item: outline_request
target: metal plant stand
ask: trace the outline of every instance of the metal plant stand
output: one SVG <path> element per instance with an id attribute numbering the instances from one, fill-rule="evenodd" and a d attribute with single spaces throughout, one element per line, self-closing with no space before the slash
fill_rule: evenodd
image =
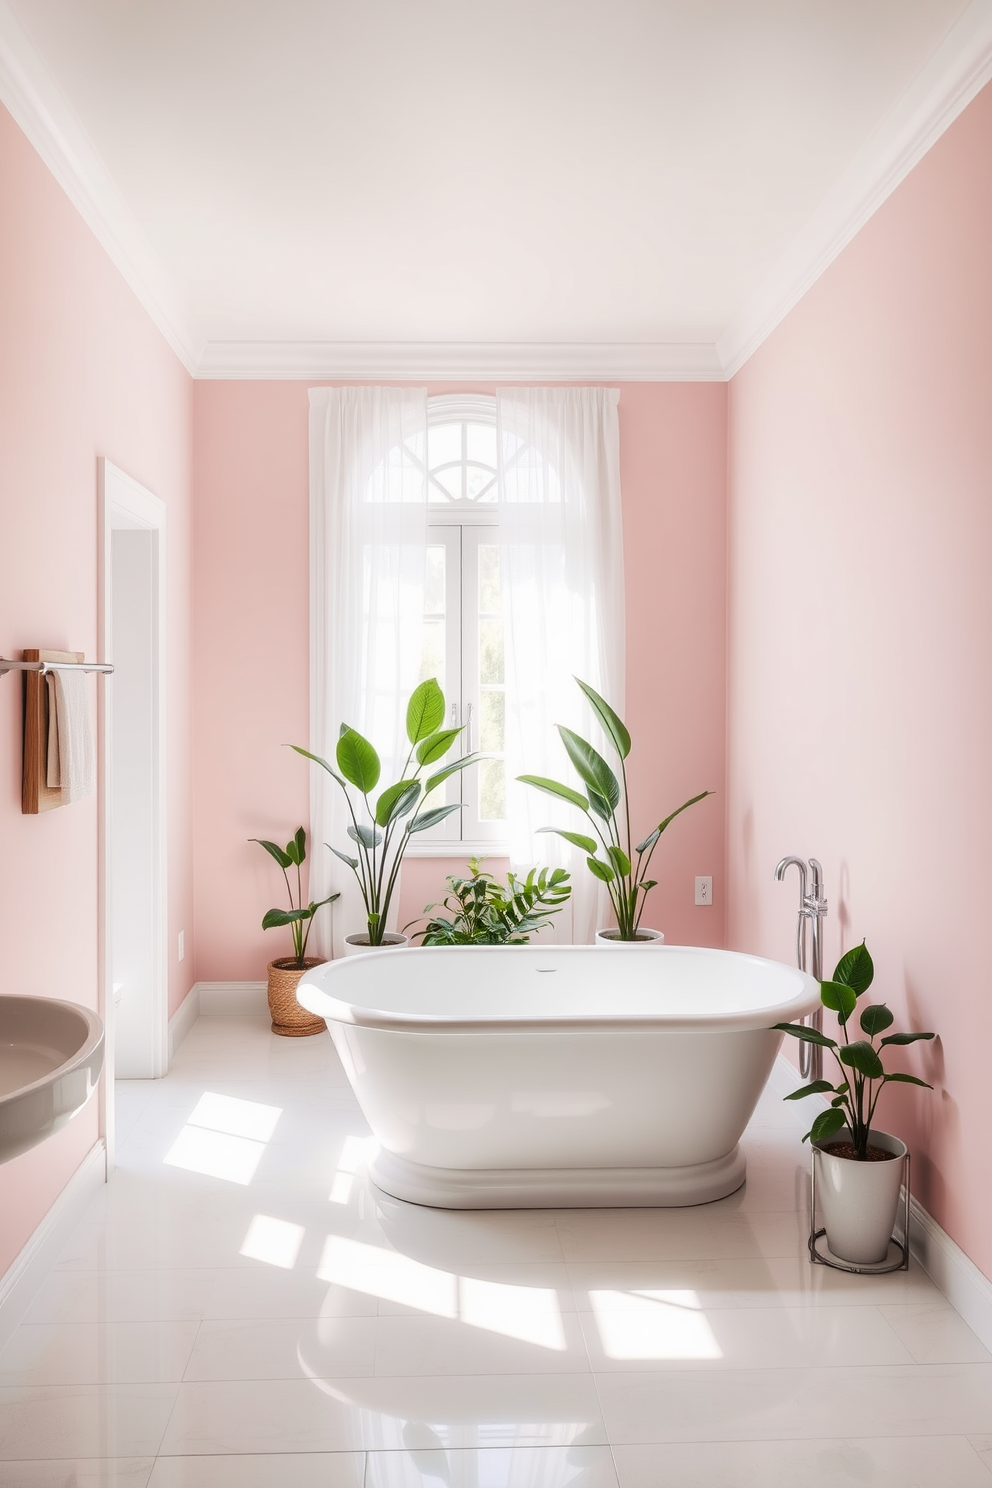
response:
<path id="1" fill-rule="evenodd" d="M 903 1189 L 903 1237 L 901 1241 L 894 1235 L 890 1238 L 889 1247 L 885 1260 L 877 1263 L 857 1263 L 845 1261 L 832 1255 L 827 1246 L 825 1227 L 816 1228 L 816 1169 L 815 1150 L 811 1150 L 810 1203 L 810 1233 L 808 1243 L 810 1263 L 854 1274 L 880 1275 L 909 1270 L 910 1173 L 910 1155 L 908 1151 L 901 1160 L 904 1165 L 902 1185 Z M 894 1246 L 898 1253 L 898 1259 L 893 1262 L 889 1261 L 888 1256 Z"/>

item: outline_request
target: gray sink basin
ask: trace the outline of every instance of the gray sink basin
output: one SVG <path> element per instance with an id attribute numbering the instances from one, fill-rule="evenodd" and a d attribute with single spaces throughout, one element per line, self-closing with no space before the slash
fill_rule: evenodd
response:
<path id="1" fill-rule="evenodd" d="M 104 1063 L 104 1027 L 99 1015 L 79 1005 L 55 999 L 0 994 L 0 1162 L 4 1162 L 33 1147 L 66 1124 L 91 1096 Z"/>

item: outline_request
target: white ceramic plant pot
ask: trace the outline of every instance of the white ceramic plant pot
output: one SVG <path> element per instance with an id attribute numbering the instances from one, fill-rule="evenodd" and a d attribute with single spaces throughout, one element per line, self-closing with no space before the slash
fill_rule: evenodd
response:
<path id="1" fill-rule="evenodd" d="M 640 927 L 637 933 L 637 939 L 633 941 L 619 939 L 619 932 L 614 928 L 596 930 L 594 943 L 599 946 L 618 946 L 630 949 L 636 949 L 663 944 L 665 938 L 662 932 L 644 927 Z"/>
<path id="2" fill-rule="evenodd" d="M 829 1250 L 838 1258 L 856 1264 L 876 1264 L 885 1261 L 895 1222 L 907 1148 L 898 1138 L 880 1131 L 870 1130 L 869 1144 L 893 1152 L 894 1158 L 888 1161 L 864 1162 L 835 1156 L 825 1151 L 819 1143 L 814 1144 L 814 1161 L 817 1165 L 816 1188 Z M 850 1140 L 850 1130 L 845 1127 L 828 1139 L 828 1143 Z"/>
<path id="3" fill-rule="evenodd" d="M 381 946 L 370 946 L 368 932 L 349 935 L 344 938 L 344 956 L 365 954 L 371 951 L 384 950 L 405 946 L 409 944 L 409 938 L 401 933 L 385 932 Z"/>

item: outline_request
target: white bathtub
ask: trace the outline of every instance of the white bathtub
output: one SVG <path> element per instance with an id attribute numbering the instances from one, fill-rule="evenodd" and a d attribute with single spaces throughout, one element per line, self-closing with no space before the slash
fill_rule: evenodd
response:
<path id="1" fill-rule="evenodd" d="M 447 1208 L 687 1205 L 722 1198 L 743 1184 L 746 1164 L 738 1143 L 773 1064 L 781 1037 L 770 1025 L 809 1013 L 820 1001 L 814 979 L 775 961 L 718 950 L 662 946 L 636 953 L 624 948 L 531 946 L 500 948 L 416 948 L 382 951 L 329 963 L 306 973 L 297 990 L 302 1005 L 325 1019 L 349 1079 L 380 1147 L 369 1173 L 381 1190 L 401 1199 Z"/>

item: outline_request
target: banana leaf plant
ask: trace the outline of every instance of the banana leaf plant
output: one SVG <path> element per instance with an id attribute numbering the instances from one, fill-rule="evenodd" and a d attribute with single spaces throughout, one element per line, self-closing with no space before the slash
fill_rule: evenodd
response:
<path id="1" fill-rule="evenodd" d="M 306 833 L 301 825 L 284 849 L 271 841 L 253 838 L 248 840 L 259 843 L 281 868 L 286 884 L 290 906 L 289 911 L 274 907 L 266 912 L 262 921 L 262 929 L 289 926 L 293 938 L 295 969 L 304 970 L 307 943 L 315 914 L 320 907 L 339 898 L 337 891 L 321 901 L 304 904 L 303 899 L 301 867 L 306 858 Z M 288 870 L 296 866 L 296 887 L 295 894 Z"/>
<path id="2" fill-rule="evenodd" d="M 589 684 L 575 678 L 619 758 L 619 777 L 592 745 L 563 725 L 556 726 L 569 758 L 585 788 L 585 794 L 544 776 L 524 775 L 517 777 L 520 781 L 583 810 L 596 836 L 548 826 L 538 830 L 557 834 L 586 853 L 588 870 L 606 885 L 617 922 L 619 940 L 636 941 L 647 894 L 658 882 L 647 877 L 652 856 L 662 835 L 677 816 L 713 792 L 701 791 L 668 815 L 638 844 L 633 847 L 625 761 L 631 749 L 631 736 L 619 716 Z"/>
<path id="3" fill-rule="evenodd" d="M 828 1109 L 817 1116 L 802 1141 L 821 1142 L 837 1134 L 845 1126 L 849 1128 L 857 1160 L 868 1161 L 869 1136 L 879 1096 L 888 1083 L 901 1083 L 932 1088 L 925 1080 L 903 1072 L 885 1072 L 880 1052 L 888 1046 L 902 1046 L 936 1037 L 933 1032 L 895 1033 L 876 1039 L 894 1024 L 894 1016 L 885 1004 L 869 1004 L 862 1009 L 858 1023 L 864 1038 L 849 1039 L 848 1024 L 855 1012 L 858 1000 L 867 990 L 875 977 L 872 959 L 864 941 L 845 954 L 838 963 L 831 980 L 820 982 L 822 1004 L 838 1016 L 843 1043 L 805 1024 L 779 1023 L 774 1027 L 802 1041 L 829 1049 L 840 1067 L 841 1083 L 834 1085 L 824 1079 L 814 1081 L 785 1097 L 788 1101 L 829 1092 L 833 1097 Z"/>
<path id="4" fill-rule="evenodd" d="M 470 753 L 421 777 L 446 756 L 463 728 L 441 728 L 445 715 L 445 699 L 438 682 L 432 678 L 420 684 L 410 697 L 406 718 L 406 730 L 410 748 L 399 780 L 374 796 L 381 773 L 381 761 L 372 744 L 353 728 L 342 724 L 335 754 L 336 769 L 328 761 L 297 745 L 292 748 L 324 769 L 342 789 L 351 819 L 347 832 L 356 848 L 357 857 L 328 844 L 331 851 L 355 873 L 365 908 L 370 947 L 383 944 L 391 898 L 397 884 L 402 858 L 412 836 L 430 829 L 462 806 L 454 803 L 416 810 L 450 776 L 478 760 L 480 753 Z M 348 786 L 358 793 L 357 803 Z"/>

